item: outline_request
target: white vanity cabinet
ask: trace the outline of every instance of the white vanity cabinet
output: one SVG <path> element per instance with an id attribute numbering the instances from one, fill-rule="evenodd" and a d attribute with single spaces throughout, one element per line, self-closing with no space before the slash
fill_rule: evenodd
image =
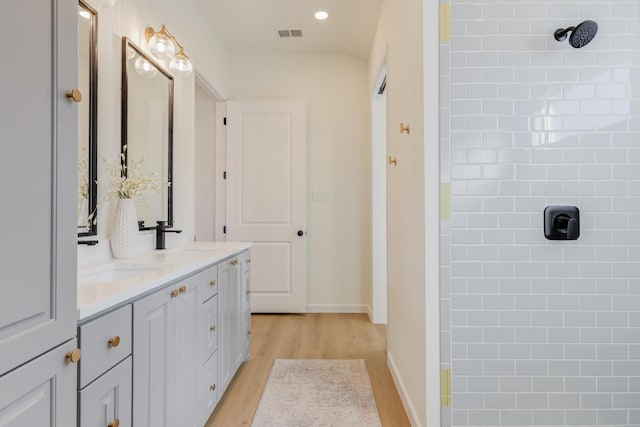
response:
<path id="1" fill-rule="evenodd" d="M 212 267 L 134 302 L 133 329 L 134 333 L 133 400 L 133 424 L 137 427 L 201 427 L 201 414 L 199 410 L 201 378 L 201 332 L 200 317 L 202 298 L 210 292 L 211 282 L 217 280 L 216 267 Z"/>
<path id="2" fill-rule="evenodd" d="M 77 0 L 34 0 L 26 2 L 3 2 L 0 17 L 0 34 L 7 43 L 2 53 L 11 60 L 5 63 L 0 81 L 0 125 L 4 155 L 0 157 L 0 192 L 3 198 L 0 218 L 3 228 L 0 246 L 0 287 L 4 290 L 0 301 L 0 423 L 4 426 L 74 426 L 76 422 L 76 405 L 74 397 L 77 368 L 64 357 L 75 348 L 76 313 L 76 296 L 77 116 L 77 105 L 65 95 L 77 86 Z"/>

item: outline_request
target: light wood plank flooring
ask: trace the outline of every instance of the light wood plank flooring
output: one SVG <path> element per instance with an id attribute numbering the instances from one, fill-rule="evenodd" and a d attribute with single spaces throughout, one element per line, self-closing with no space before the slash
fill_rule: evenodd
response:
<path id="1" fill-rule="evenodd" d="M 208 427 L 249 426 L 261 397 L 274 360 L 278 358 L 291 359 L 366 359 L 368 369 L 381 422 L 384 427 L 402 427 L 410 425 L 387 365 L 386 356 L 386 327 L 381 325 L 372 325 L 365 314 L 308 314 L 304 315 L 252 315 L 252 336 L 251 359 L 241 367 L 206 425 Z"/>

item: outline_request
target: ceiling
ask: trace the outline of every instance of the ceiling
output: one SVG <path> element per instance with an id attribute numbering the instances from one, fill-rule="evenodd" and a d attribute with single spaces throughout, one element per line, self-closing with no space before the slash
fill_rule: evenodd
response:
<path id="1" fill-rule="evenodd" d="M 197 0 L 204 14 L 229 52 L 246 53 L 337 53 L 350 54 L 367 61 L 374 37 L 383 0 Z M 279 38 L 278 30 L 302 30 L 303 37 Z M 313 15 L 317 10 L 326 10 L 330 17 L 324 21 L 317 21 Z"/>

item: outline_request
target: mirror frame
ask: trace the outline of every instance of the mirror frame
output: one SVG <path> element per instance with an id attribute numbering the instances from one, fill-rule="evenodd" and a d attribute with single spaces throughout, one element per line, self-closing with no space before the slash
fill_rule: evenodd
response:
<path id="1" fill-rule="evenodd" d="M 130 48 L 157 68 L 158 71 L 167 78 L 169 82 L 168 105 L 168 147 L 167 152 L 168 158 L 168 162 L 167 180 L 170 184 L 167 189 L 167 228 L 173 227 L 173 189 L 174 185 L 173 176 L 173 127 L 174 105 L 174 77 L 162 66 L 128 38 L 125 35 L 122 39 L 122 71 L 121 94 L 121 144 L 122 162 L 126 167 L 128 159 L 126 147 L 128 143 L 128 68 L 127 48 Z"/>
<path id="2" fill-rule="evenodd" d="M 88 227 L 84 228 L 85 231 L 78 232 L 78 237 L 93 236 L 97 235 L 97 212 L 98 190 L 97 180 L 98 170 L 98 58 L 98 16 L 97 12 L 90 4 L 83 0 L 79 0 L 79 5 L 91 13 L 90 23 L 90 39 L 89 80 L 89 92 L 88 96 L 89 110 L 89 128 L 88 143 L 89 149 L 88 158 L 88 176 L 89 182 L 88 191 L 89 195 L 88 200 L 88 216 L 92 214 L 91 221 Z"/>

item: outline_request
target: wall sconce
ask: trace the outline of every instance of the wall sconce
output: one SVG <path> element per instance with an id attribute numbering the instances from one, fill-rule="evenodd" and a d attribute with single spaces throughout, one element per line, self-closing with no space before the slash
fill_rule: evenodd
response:
<path id="1" fill-rule="evenodd" d="M 148 45 L 149 50 L 153 56 L 160 60 L 170 60 L 169 67 L 174 73 L 186 76 L 190 75 L 192 71 L 192 65 L 188 57 L 184 52 L 184 48 L 166 28 L 165 25 L 161 25 L 160 31 L 156 31 L 151 27 L 145 28 L 145 35 Z"/>

